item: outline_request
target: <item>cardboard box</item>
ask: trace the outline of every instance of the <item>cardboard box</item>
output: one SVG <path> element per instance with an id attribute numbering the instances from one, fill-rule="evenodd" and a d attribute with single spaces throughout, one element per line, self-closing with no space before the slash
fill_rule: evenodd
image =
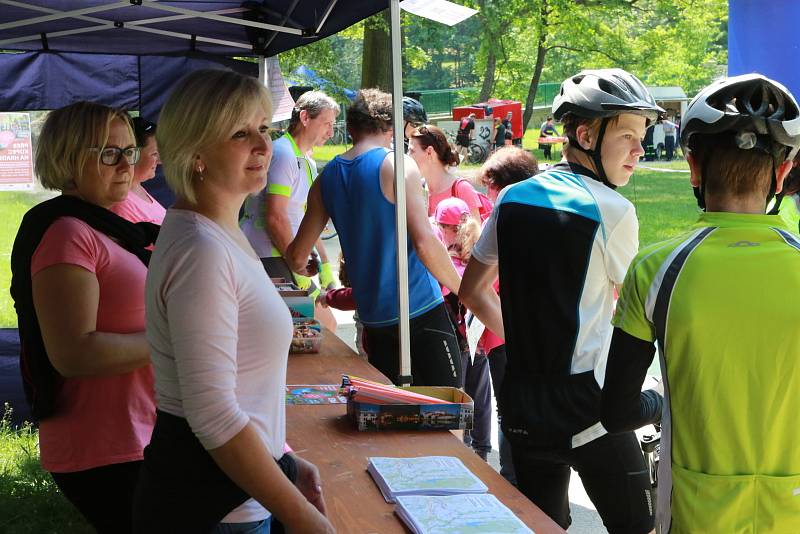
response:
<path id="1" fill-rule="evenodd" d="M 474 407 L 473 400 L 461 389 L 449 387 L 406 387 L 401 389 L 449 401 L 449 404 L 376 404 L 348 401 L 347 408 L 348 416 L 359 431 L 384 430 L 447 430 L 472 428 Z"/>
<path id="2" fill-rule="evenodd" d="M 314 300 L 309 294 L 308 290 L 300 290 L 297 286 L 292 283 L 283 281 L 275 281 L 280 279 L 273 279 L 273 282 L 279 294 L 289 308 L 293 317 L 314 317 Z"/>

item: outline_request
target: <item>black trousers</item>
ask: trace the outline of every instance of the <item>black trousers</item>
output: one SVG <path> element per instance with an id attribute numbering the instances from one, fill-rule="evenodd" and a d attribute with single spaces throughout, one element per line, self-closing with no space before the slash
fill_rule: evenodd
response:
<path id="1" fill-rule="evenodd" d="M 423 314 L 410 320 L 410 350 L 413 384 L 417 386 L 439 386 L 462 387 L 462 366 L 459 346 L 454 327 L 442 303 Z M 399 384 L 400 369 L 399 362 L 399 326 L 375 327 L 364 325 L 364 332 L 369 350 L 369 362 L 394 383 Z"/>
<path id="2" fill-rule="evenodd" d="M 565 530 L 571 523 L 568 493 L 571 466 L 577 471 L 588 495 L 597 509 L 609 533 L 642 534 L 650 532 L 654 527 L 654 512 L 649 475 L 638 440 L 633 431 L 617 434 L 607 434 L 582 446 L 568 450 L 538 450 L 527 447 L 522 440 L 511 438 L 513 462 L 519 489 Z"/>
<path id="3" fill-rule="evenodd" d="M 126 534 L 132 532 L 132 504 L 142 462 L 135 461 L 104 466 L 77 472 L 65 473 L 51 473 L 53 480 L 67 499 L 72 503 L 99 534 L 112 533 Z"/>
<path id="4" fill-rule="evenodd" d="M 466 444 L 471 446 L 484 460 L 491 450 L 491 393 L 489 360 L 484 352 L 478 352 L 470 364 L 468 350 L 462 352 L 462 358 L 464 370 L 464 390 L 474 401 L 473 427 L 469 432 L 465 432 L 464 440 Z"/>
<path id="5" fill-rule="evenodd" d="M 133 514 L 134 532 L 143 534 L 208 533 L 231 511 L 249 499 L 249 495 L 236 485 L 219 467 L 194 434 L 186 420 L 158 410 L 156 422 L 150 445 L 146 447 L 139 482 L 134 499 Z M 291 480 L 294 463 L 285 456 L 278 463 Z"/>
<path id="6" fill-rule="evenodd" d="M 666 135 L 665 138 L 665 145 L 666 157 L 668 161 L 672 160 L 674 155 L 675 141 L 675 137 L 672 135 Z"/>

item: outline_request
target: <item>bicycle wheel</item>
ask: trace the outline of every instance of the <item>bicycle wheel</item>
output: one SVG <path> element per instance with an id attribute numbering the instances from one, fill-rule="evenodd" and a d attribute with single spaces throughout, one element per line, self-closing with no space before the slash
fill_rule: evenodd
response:
<path id="1" fill-rule="evenodd" d="M 473 143 L 469 146 L 469 150 L 467 159 L 469 163 L 475 164 L 479 164 L 485 161 L 487 156 L 487 151 L 484 146 Z"/>

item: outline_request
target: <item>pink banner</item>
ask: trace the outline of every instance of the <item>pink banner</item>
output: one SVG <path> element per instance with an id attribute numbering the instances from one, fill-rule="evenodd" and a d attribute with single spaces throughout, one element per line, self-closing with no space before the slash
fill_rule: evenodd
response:
<path id="1" fill-rule="evenodd" d="M 30 117 L 29 113 L 0 113 L 0 190 L 29 189 L 33 188 L 33 154 L 31 138 Z"/>

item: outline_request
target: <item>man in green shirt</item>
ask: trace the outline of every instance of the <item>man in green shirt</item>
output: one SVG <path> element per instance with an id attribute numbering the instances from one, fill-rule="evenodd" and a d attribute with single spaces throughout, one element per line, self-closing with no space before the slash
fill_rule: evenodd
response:
<path id="1" fill-rule="evenodd" d="M 717 81 L 700 92 L 690 104 L 682 123 L 681 144 L 687 157 L 699 206 L 706 211 L 688 233 L 642 249 L 630 265 L 618 302 L 602 400 L 602 424 L 611 433 L 638 427 L 644 416 L 650 416 L 651 399 L 638 391 L 657 345 L 665 387 L 657 518 L 663 532 L 677 533 L 700 532 L 800 532 L 800 373 L 800 333 L 796 319 L 796 296 L 800 294 L 800 241 L 777 215 L 765 215 L 769 202 L 781 189 L 800 145 L 800 110 L 793 96 L 781 85 L 760 75 L 750 74 Z"/>

